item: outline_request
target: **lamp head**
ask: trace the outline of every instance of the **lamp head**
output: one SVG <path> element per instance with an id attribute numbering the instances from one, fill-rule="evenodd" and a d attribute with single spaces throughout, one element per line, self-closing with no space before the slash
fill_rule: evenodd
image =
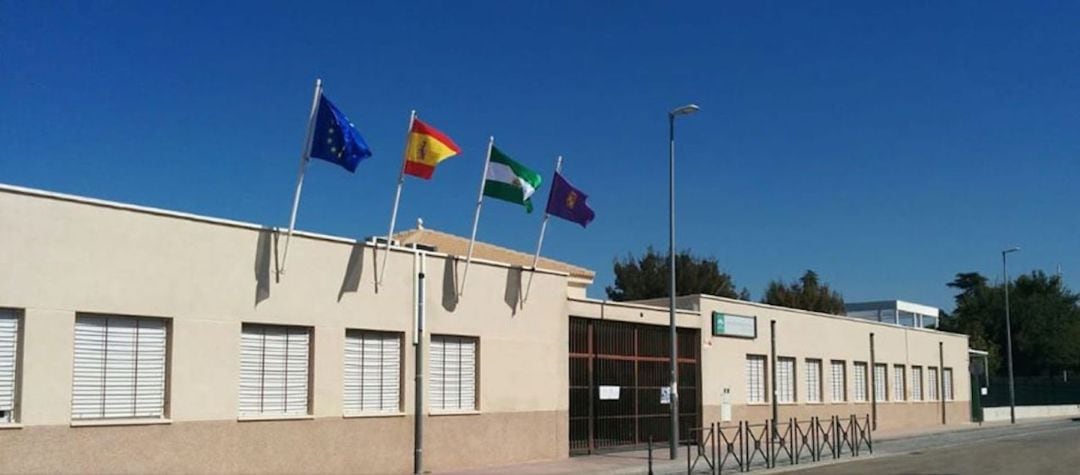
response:
<path id="1" fill-rule="evenodd" d="M 689 115 L 699 111 L 700 107 L 695 104 L 689 104 L 676 108 L 668 113 L 672 116 Z"/>
<path id="2" fill-rule="evenodd" d="M 1006 254 L 1020 251 L 1022 249 L 1021 248 L 1017 246 L 1002 251 L 1003 254 Z"/>

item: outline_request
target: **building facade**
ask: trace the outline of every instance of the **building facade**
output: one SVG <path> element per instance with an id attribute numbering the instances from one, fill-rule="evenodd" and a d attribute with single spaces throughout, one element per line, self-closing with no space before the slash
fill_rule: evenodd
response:
<path id="1" fill-rule="evenodd" d="M 616 303 L 586 299 L 591 271 L 546 259 L 533 271 L 530 256 L 494 246 L 478 247 L 465 287 L 459 237 L 422 229 L 402 233 L 391 251 L 370 243 L 300 232 L 293 235 L 288 263 L 280 263 L 283 240 L 277 230 L 249 224 L 0 185 L 0 403 L 0 472 L 332 472 L 405 473 L 413 470 L 418 383 L 425 469 L 440 471 L 563 458 L 575 453 L 634 445 L 665 407 L 660 398 L 666 380 L 654 374 L 668 351 L 654 340 L 666 330 L 667 309 L 645 303 Z M 873 387 L 885 390 L 875 407 L 880 427 L 908 427 L 967 421 L 967 339 L 961 335 L 840 318 L 706 296 L 688 296 L 679 300 L 680 360 L 687 369 L 679 392 L 687 426 L 729 419 L 766 419 L 775 396 L 783 417 L 870 412 Z M 629 411 L 635 428 L 602 420 L 604 409 L 611 420 Z M 842 401 L 831 374 L 838 361 L 843 368 Z M 771 321 L 776 320 L 776 364 L 769 351 Z M 626 360 L 633 364 L 633 385 L 626 384 Z M 714 337 L 718 314 L 726 327 Z M 882 387 L 869 374 L 883 374 Z"/>

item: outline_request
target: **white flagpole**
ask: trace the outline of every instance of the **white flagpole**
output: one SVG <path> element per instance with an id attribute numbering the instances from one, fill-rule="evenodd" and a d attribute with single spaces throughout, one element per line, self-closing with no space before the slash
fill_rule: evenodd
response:
<path id="1" fill-rule="evenodd" d="M 478 226 L 478 222 L 480 215 L 483 199 L 483 194 L 494 141 L 494 136 L 489 137 L 489 145 L 487 150 L 483 172 L 480 183 L 480 185 L 470 241 L 468 248 L 466 263 L 459 292 L 459 296 L 463 295 L 469 268 L 470 267 Z"/>
<path id="2" fill-rule="evenodd" d="M 289 227 L 287 235 L 281 265 L 280 272 L 284 273 L 291 237 L 294 231 L 298 208 L 301 195 L 303 182 L 309 157 L 314 125 L 320 97 L 321 95 L 321 78 L 316 80 L 315 89 L 311 110 L 309 114 L 309 119 L 306 136 L 300 161 L 298 176 L 291 213 Z"/>
<path id="3" fill-rule="evenodd" d="M 545 206 L 545 213 L 543 218 L 536 250 L 532 264 L 531 271 L 529 275 L 529 279 L 522 300 L 523 305 L 527 298 L 531 289 L 531 285 L 537 266 L 540 255 L 545 234 L 550 215 L 549 215 Z M 555 172 L 558 173 L 561 171 L 562 158 L 561 154 L 557 159 L 555 167 Z M 549 194 L 553 191 L 549 185 Z"/>
<path id="4" fill-rule="evenodd" d="M 399 175 L 388 233 L 386 237 L 386 249 L 381 268 L 375 280 L 377 285 L 380 285 L 384 276 L 387 262 L 389 258 L 389 253 L 392 237 L 394 232 L 399 205 L 404 182 L 404 175 L 408 154 L 408 142 L 411 131 L 417 115 L 416 110 L 412 110 L 406 137 L 406 150 L 402 160 L 402 164 Z M 376 242 L 376 251 L 379 248 Z"/>

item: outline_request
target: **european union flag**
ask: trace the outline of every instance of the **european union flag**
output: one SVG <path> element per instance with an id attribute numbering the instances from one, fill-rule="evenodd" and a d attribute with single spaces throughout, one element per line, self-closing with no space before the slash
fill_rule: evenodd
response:
<path id="1" fill-rule="evenodd" d="M 331 162 L 341 166 L 353 173 L 360 161 L 372 156 L 372 152 L 363 137 L 345 115 L 324 96 L 320 94 L 319 102 L 310 149 L 309 156 Z"/>

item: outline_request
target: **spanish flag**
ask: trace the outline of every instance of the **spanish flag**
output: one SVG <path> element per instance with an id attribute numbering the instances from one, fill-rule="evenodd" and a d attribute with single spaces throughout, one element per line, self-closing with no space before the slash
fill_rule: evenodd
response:
<path id="1" fill-rule="evenodd" d="M 404 173 L 424 179 L 430 179 L 436 166 L 442 161 L 460 153 L 460 149 L 448 136 L 417 118 L 413 122 L 407 141 L 405 153 L 405 162 Z"/>

